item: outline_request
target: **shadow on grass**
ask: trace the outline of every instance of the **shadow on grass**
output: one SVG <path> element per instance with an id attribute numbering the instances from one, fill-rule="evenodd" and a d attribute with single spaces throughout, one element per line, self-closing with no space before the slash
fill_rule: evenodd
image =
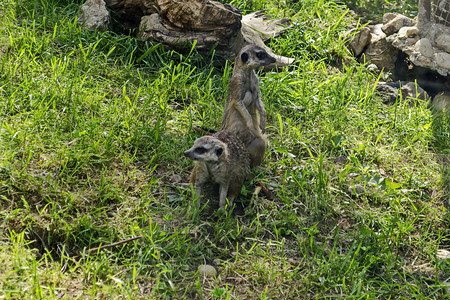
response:
<path id="1" fill-rule="evenodd" d="M 434 146 L 436 150 L 438 162 L 441 167 L 441 179 L 443 204 L 447 211 L 445 215 L 446 228 L 450 228 L 450 112 L 445 113 L 441 112 L 433 114 L 433 124 Z M 450 245 L 450 231 L 447 229 L 441 242 L 441 246 L 446 245 Z"/>
<path id="2" fill-rule="evenodd" d="M 447 208 L 450 208 L 450 141 L 450 113 L 438 112 L 433 113 L 433 126 L 434 144 L 440 165 L 441 165 L 441 182 L 443 186 L 443 197 L 447 200 L 445 204 Z"/>

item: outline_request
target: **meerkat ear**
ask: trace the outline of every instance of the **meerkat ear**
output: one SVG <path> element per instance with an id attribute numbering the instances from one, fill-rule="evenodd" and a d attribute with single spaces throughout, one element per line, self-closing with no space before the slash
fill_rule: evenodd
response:
<path id="1" fill-rule="evenodd" d="M 219 148 L 215 150 L 217 157 L 220 157 L 221 156 L 223 152 L 223 148 Z"/>
<path id="2" fill-rule="evenodd" d="M 249 55 L 245 52 L 241 54 L 241 60 L 245 63 L 248 61 L 249 57 Z"/>

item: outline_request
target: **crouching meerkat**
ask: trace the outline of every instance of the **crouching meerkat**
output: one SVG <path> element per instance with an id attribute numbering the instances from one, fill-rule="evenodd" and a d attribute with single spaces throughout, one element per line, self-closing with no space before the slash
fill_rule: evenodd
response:
<path id="1" fill-rule="evenodd" d="M 191 173 L 190 180 L 196 190 L 199 197 L 197 207 L 200 206 L 203 185 L 208 182 L 219 183 L 219 200 L 220 208 L 224 209 L 227 203 L 227 197 L 230 207 L 234 200 L 239 194 L 244 181 L 249 172 L 250 164 L 250 158 L 247 149 L 239 139 L 233 134 L 227 131 L 221 131 L 211 136 L 205 136 L 198 138 L 190 149 L 184 152 L 185 156 L 195 161 L 195 165 Z"/>
<path id="2" fill-rule="evenodd" d="M 265 136 L 266 112 L 261 97 L 258 78 L 254 70 L 270 64 L 275 63 L 276 59 L 268 54 L 264 49 L 255 45 L 247 45 L 242 48 L 237 56 L 232 76 L 229 83 L 228 93 L 222 125 L 222 130 L 226 130 L 235 134 L 245 145 L 250 155 L 251 163 L 251 167 L 255 167 L 260 165 L 264 156 L 267 140 Z"/>

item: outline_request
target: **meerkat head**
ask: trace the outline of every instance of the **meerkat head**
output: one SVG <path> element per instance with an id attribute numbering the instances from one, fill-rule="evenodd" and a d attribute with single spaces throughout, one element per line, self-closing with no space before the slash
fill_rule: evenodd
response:
<path id="1" fill-rule="evenodd" d="M 276 62 L 276 59 L 270 55 L 262 48 L 258 46 L 254 45 L 245 45 L 240 51 L 237 59 L 239 63 L 252 69 L 254 69 L 271 64 Z"/>
<path id="2" fill-rule="evenodd" d="M 214 137 L 210 136 L 205 136 L 197 139 L 192 147 L 183 153 L 185 156 L 193 160 L 213 162 L 223 158 L 223 159 L 227 160 L 228 156 L 228 150 L 226 144 L 222 142 L 218 139 Z"/>

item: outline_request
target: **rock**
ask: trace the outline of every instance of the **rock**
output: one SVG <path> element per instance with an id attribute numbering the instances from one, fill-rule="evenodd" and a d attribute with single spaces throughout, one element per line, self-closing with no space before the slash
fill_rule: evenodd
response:
<path id="1" fill-rule="evenodd" d="M 442 283 L 445 287 L 446 285 L 446 291 L 447 295 L 450 295 L 450 281 L 443 281 Z"/>
<path id="2" fill-rule="evenodd" d="M 140 23 L 138 37 L 143 40 L 153 40 L 159 42 L 168 48 L 180 51 L 189 50 L 193 43 L 200 54 L 207 55 L 214 49 L 217 58 L 233 60 L 242 47 L 248 44 L 255 44 L 263 48 L 276 59 L 276 66 L 282 67 L 293 63 L 294 59 L 273 54 L 272 50 L 263 43 L 268 39 L 277 36 L 289 28 L 289 20 L 281 19 L 266 21 L 269 17 L 265 15 L 260 11 L 243 18 L 239 10 L 234 6 L 210 0 L 187 0 L 183 1 L 163 0 L 154 0 L 157 12 L 142 17 Z"/>
<path id="3" fill-rule="evenodd" d="M 398 85 L 397 87 L 394 83 L 386 82 L 379 82 L 376 87 L 376 90 L 381 94 L 383 98 L 385 103 L 390 104 L 395 103 L 397 99 L 398 93 Z"/>
<path id="4" fill-rule="evenodd" d="M 181 176 L 177 174 L 173 174 L 171 177 L 172 184 L 173 183 L 180 183 L 182 181 L 182 177 Z"/>
<path id="5" fill-rule="evenodd" d="M 407 26 L 400 28 L 400 30 L 398 32 L 398 38 L 400 39 L 404 39 L 413 37 L 418 35 L 419 34 L 419 30 L 417 27 L 413 26 Z"/>
<path id="6" fill-rule="evenodd" d="M 292 258 L 288 258 L 287 260 L 287 264 L 288 263 L 293 266 L 296 267 L 300 265 L 300 261 L 297 260 Z"/>
<path id="7" fill-rule="evenodd" d="M 450 91 L 445 91 L 436 95 L 432 100 L 430 105 L 433 110 L 437 112 L 438 111 L 445 111 L 450 114 Z"/>
<path id="8" fill-rule="evenodd" d="M 219 266 L 223 263 L 218 259 L 214 259 L 213 262 L 214 265 Z"/>
<path id="9" fill-rule="evenodd" d="M 395 63 L 397 59 L 398 54 L 398 50 L 389 43 L 386 39 L 386 35 L 380 30 L 382 25 L 378 24 L 371 28 L 371 32 L 372 36 L 371 43 L 368 45 L 361 60 L 369 61 L 374 64 L 380 69 L 384 69 L 386 71 L 392 71 L 395 67 Z"/>
<path id="10" fill-rule="evenodd" d="M 378 72 L 379 70 L 378 66 L 376 64 L 370 63 L 372 64 L 367 65 L 366 69 L 370 72 Z"/>
<path id="11" fill-rule="evenodd" d="M 434 53 L 433 47 L 429 39 L 427 38 L 421 38 L 414 46 L 414 50 L 418 52 L 424 56 L 429 58 L 433 57 Z"/>
<path id="12" fill-rule="evenodd" d="M 437 253 L 436 258 L 440 260 L 445 260 L 450 259 L 450 251 L 443 249 L 438 249 Z"/>
<path id="13" fill-rule="evenodd" d="M 445 52 L 441 52 L 439 53 L 435 53 L 434 55 L 434 59 L 438 67 L 445 69 L 450 71 L 450 54 Z"/>
<path id="14" fill-rule="evenodd" d="M 436 37 L 435 42 L 437 48 L 444 51 L 445 52 L 450 53 L 450 34 L 447 34 L 443 33 Z"/>
<path id="15" fill-rule="evenodd" d="M 268 16 L 264 14 L 264 11 L 257 11 L 246 15 L 242 16 L 242 24 L 251 28 L 257 28 L 260 39 L 264 42 L 281 34 L 287 31 L 292 26 L 290 20 L 285 18 L 281 19 L 272 19 Z"/>
<path id="16" fill-rule="evenodd" d="M 355 56 L 359 56 L 363 51 L 366 46 L 370 43 L 372 35 L 371 36 L 370 28 L 366 27 L 364 27 L 359 29 L 359 30 L 355 28 L 345 33 L 348 43 L 347 41 L 348 46 Z"/>
<path id="17" fill-rule="evenodd" d="M 198 273 L 206 277 L 215 277 L 217 276 L 217 272 L 215 268 L 213 266 L 204 264 L 206 265 L 200 265 L 198 268 Z"/>
<path id="18" fill-rule="evenodd" d="M 397 13 L 385 13 L 383 16 L 383 21 L 382 19 L 383 24 L 385 24 L 392 20 L 400 14 Z"/>
<path id="19" fill-rule="evenodd" d="M 110 10 L 114 11 L 115 18 L 120 22 L 124 29 L 131 29 L 136 28 L 139 26 L 141 19 L 144 15 L 150 15 L 158 12 L 158 8 L 156 6 L 156 0 L 105 0 L 107 6 Z"/>
<path id="20" fill-rule="evenodd" d="M 351 194 L 359 196 L 365 192 L 365 190 L 363 186 L 359 184 L 356 184 L 356 185 L 348 187 L 348 193 Z"/>
<path id="21" fill-rule="evenodd" d="M 429 96 L 424 89 L 422 89 L 419 85 L 414 83 L 415 82 L 409 82 L 407 83 L 401 87 L 401 91 L 403 99 L 406 99 L 407 97 L 417 99 L 423 100 L 427 100 L 430 98 Z"/>
<path id="22" fill-rule="evenodd" d="M 418 52 L 414 53 L 413 52 L 410 56 L 410 59 L 415 65 L 427 68 L 433 65 L 432 57 L 427 57 Z"/>
<path id="23" fill-rule="evenodd" d="M 82 6 L 78 18 L 78 24 L 84 28 L 90 30 L 98 30 L 102 31 L 108 29 L 109 23 L 110 18 L 109 13 L 106 8 L 106 3 L 102 0 L 87 0 Z"/>
<path id="24" fill-rule="evenodd" d="M 405 26 L 413 26 L 417 23 L 412 19 L 407 17 L 400 14 L 397 15 L 397 16 L 383 25 L 381 29 L 388 36 L 395 33 L 399 31 L 399 29 Z"/>
<path id="25" fill-rule="evenodd" d="M 162 0 L 156 0 L 157 6 L 159 9 L 159 15 L 164 20 L 183 31 L 207 31 L 222 30 L 228 27 L 236 27 L 236 25 L 240 23 L 242 17 L 240 11 L 234 6 L 213 1 L 195 0 L 184 1 Z"/>

